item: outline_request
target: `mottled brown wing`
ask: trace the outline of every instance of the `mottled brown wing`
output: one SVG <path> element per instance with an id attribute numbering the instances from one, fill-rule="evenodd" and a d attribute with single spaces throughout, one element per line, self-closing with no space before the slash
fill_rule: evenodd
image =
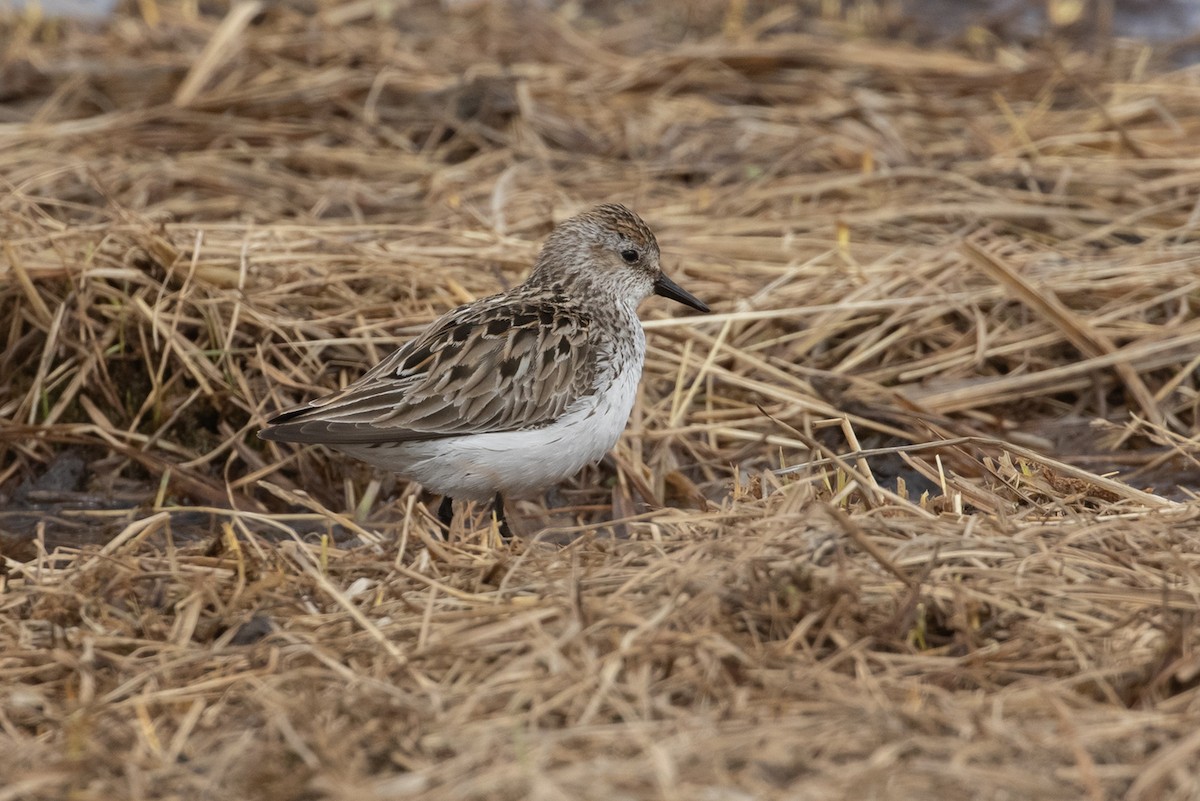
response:
<path id="1" fill-rule="evenodd" d="M 259 435 L 266 439 L 307 443 L 340 444 L 414 441 L 536 427 L 552 423 L 576 400 L 594 387 L 596 363 L 590 320 L 584 313 L 526 300 L 497 300 L 455 310 L 436 321 L 421 335 L 400 348 L 357 381 L 338 392 L 284 412 L 272 419 Z"/>

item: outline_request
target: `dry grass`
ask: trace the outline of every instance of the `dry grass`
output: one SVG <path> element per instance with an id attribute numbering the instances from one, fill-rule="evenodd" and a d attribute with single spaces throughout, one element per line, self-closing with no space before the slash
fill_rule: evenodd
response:
<path id="1" fill-rule="evenodd" d="M 919 50 L 809 10 L 699 3 L 635 16 L 615 6 L 577 17 L 490 4 L 454 13 L 382 3 L 244 4 L 222 11 L 147 1 L 98 30 L 14 16 L 0 22 L 0 502 L 0 754 L 0 799 L 801 798 L 1198 799 L 1200 524 L 1196 506 L 1200 259 L 1195 233 L 1200 167 L 1200 82 L 1196 70 L 1165 72 L 1138 47 L 1021 46 L 974 38 L 971 50 Z M 327 452 L 277 447 L 252 436 L 267 412 L 345 382 L 445 308 L 517 282 L 554 221 L 604 199 L 629 202 L 657 229 L 671 273 L 718 312 L 689 318 L 655 300 L 645 307 L 651 346 L 641 400 L 612 460 L 570 482 L 551 503 L 518 505 L 519 543 L 501 547 L 478 517 L 441 542 L 418 490 Z"/>

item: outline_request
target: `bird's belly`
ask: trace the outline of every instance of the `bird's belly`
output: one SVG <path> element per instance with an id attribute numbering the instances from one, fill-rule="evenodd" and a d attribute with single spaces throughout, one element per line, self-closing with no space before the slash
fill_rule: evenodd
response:
<path id="1" fill-rule="evenodd" d="M 535 429 L 477 434 L 420 442 L 338 446 L 341 451 L 377 466 L 389 469 L 417 482 L 430 491 L 458 499 L 484 501 L 498 493 L 516 498 L 537 494 L 573 476 L 586 465 L 598 461 L 615 443 L 627 422 L 635 398 L 641 364 L 613 380 L 608 391 L 583 402 L 550 425 Z"/>

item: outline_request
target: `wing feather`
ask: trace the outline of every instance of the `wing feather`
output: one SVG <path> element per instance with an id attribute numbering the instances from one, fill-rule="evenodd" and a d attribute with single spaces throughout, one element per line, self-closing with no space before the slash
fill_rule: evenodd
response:
<path id="1" fill-rule="evenodd" d="M 498 296 L 449 312 L 346 388 L 275 416 L 259 435 L 266 439 L 307 443 L 341 444 L 418 441 L 471 434 L 535 428 L 554 422 L 581 396 L 592 391 L 596 378 L 596 339 L 590 316 L 580 308 L 540 300 Z"/>

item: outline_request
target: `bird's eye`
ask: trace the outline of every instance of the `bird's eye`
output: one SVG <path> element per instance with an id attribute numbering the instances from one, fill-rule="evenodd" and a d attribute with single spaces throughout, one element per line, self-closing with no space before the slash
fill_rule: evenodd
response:
<path id="1" fill-rule="evenodd" d="M 637 250 L 631 249 L 624 249 L 620 255 L 624 261 L 629 264 L 633 264 L 637 262 L 639 258 L 639 254 Z"/>

